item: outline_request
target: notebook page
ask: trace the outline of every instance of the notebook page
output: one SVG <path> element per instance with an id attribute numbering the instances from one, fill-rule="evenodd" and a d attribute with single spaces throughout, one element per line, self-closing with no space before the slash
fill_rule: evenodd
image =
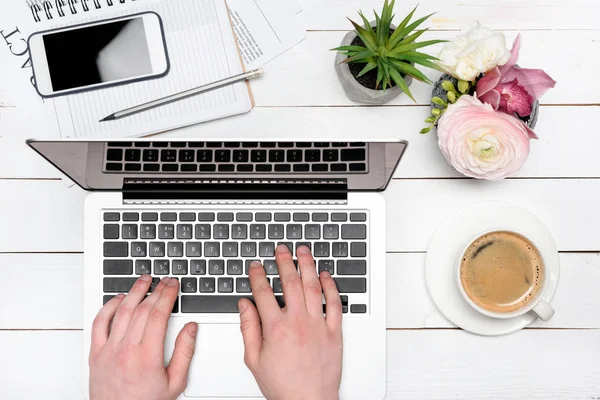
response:
<path id="1" fill-rule="evenodd" d="M 253 108 L 247 85 L 243 82 L 196 96 L 115 121 L 98 122 L 104 117 L 115 112 L 237 74 L 243 72 L 224 0 L 170 0 L 151 4 L 137 3 L 135 7 L 128 7 L 114 13 L 103 15 L 103 19 L 153 10 L 162 17 L 171 69 L 167 77 L 55 98 L 53 106 L 47 107 L 49 118 L 55 117 L 62 137 L 86 137 L 91 136 L 118 137 L 150 134 L 246 112 Z M 90 21 L 99 18 L 91 16 Z"/>

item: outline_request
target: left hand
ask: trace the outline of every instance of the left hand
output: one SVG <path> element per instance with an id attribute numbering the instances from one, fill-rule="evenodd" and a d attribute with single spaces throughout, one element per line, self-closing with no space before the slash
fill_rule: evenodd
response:
<path id="1" fill-rule="evenodd" d="M 153 279 L 148 275 L 143 275 L 136 282 L 127 296 L 119 295 L 107 302 L 95 319 L 92 328 L 91 346 L 89 359 L 90 373 L 90 400 L 175 400 L 185 389 L 190 365 L 195 349 L 197 324 L 193 322 L 186 325 L 177 337 L 172 358 L 168 366 L 164 366 L 164 345 L 169 318 L 179 291 L 179 283 L 177 279 L 165 278 L 158 284 L 151 296 L 145 297 Z"/>

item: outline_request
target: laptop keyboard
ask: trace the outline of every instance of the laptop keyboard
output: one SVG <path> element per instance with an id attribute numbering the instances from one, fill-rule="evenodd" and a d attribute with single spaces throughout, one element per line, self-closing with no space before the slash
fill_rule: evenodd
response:
<path id="1" fill-rule="evenodd" d="M 155 173 L 159 172 L 204 173 L 218 172 L 225 173 L 283 173 L 287 172 L 304 173 L 368 173 L 368 153 L 366 143 L 362 142 L 260 142 L 138 142 L 109 142 L 106 147 L 104 171 L 112 173 L 127 172 Z"/>
<path id="2" fill-rule="evenodd" d="M 103 302 L 105 303 L 117 294 L 128 292 L 140 274 L 152 274 L 153 281 L 150 291 L 157 285 L 161 278 L 167 276 L 179 279 L 181 284 L 180 295 L 172 313 L 237 313 L 237 302 L 242 297 L 252 298 L 248 270 L 252 261 L 257 260 L 262 263 L 279 304 L 284 307 L 281 284 L 274 255 L 276 246 L 284 244 L 292 251 L 296 265 L 295 252 L 300 245 L 306 245 L 312 250 L 318 272 L 326 270 L 331 273 L 340 292 L 344 313 L 366 313 L 368 305 L 368 211 L 337 212 L 331 211 L 308 212 L 304 211 L 274 212 L 252 211 L 236 212 L 215 210 L 198 212 L 184 211 L 104 211 L 102 233 Z"/>

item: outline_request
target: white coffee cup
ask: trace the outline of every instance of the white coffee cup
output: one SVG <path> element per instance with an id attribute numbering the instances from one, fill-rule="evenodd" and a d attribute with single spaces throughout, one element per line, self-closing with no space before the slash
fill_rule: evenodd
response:
<path id="1" fill-rule="evenodd" d="M 542 275 L 543 279 L 535 297 L 528 302 L 525 306 L 511 312 L 502 313 L 498 312 L 494 312 L 484 309 L 475 303 L 468 295 L 463 286 L 461 278 L 461 262 L 465 253 L 476 239 L 487 234 L 500 231 L 513 233 L 527 239 L 535 248 L 542 259 L 542 265 L 546 268 L 544 260 L 544 255 L 531 239 L 522 233 L 510 228 L 500 228 L 489 230 L 482 232 L 471 239 L 460 253 L 457 263 L 456 272 L 456 284 L 465 301 L 474 309 L 480 313 L 491 318 L 504 319 L 513 318 L 531 312 L 544 321 L 548 321 L 553 316 L 555 312 L 548 302 L 543 299 L 545 293 L 549 283 L 549 275 L 546 270 Z"/>

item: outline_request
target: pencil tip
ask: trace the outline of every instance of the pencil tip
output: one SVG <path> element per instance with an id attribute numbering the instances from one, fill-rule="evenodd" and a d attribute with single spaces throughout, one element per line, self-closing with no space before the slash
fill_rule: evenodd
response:
<path id="1" fill-rule="evenodd" d="M 116 119 L 114 114 L 112 114 L 100 120 L 99 122 L 102 122 L 114 120 Z"/>

